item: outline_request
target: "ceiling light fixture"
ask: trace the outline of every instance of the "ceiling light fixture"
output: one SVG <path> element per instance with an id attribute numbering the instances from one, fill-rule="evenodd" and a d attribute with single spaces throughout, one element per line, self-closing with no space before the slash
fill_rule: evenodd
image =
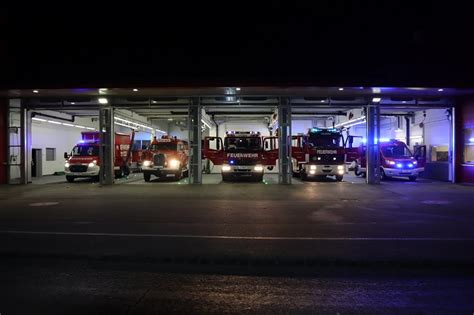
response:
<path id="1" fill-rule="evenodd" d="M 441 88 L 440 89 L 439 87 L 438 92 L 443 92 L 445 90 Z"/>
<path id="2" fill-rule="evenodd" d="M 98 101 L 100 104 L 108 104 L 108 102 L 107 98 L 99 98 Z"/>
<path id="3" fill-rule="evenodd" d="M 372 100 L 373 103 L 379 103 L 381 100 L 381 98 L 379 97 L 374 97 Z"/>
<path id="4" fill-rule="evenodd" d="M 242 88 L 238 87 L 237 86 L 236 91 L 240 91 L 241 89 Z"/>
<path id="5" fill-rule="evenodd" d="M 36 94 L 39 93 L 39 92 L 40 91 L 36 90 L 31 91 Z"/>
<path id="6" fill-rule="evenodd" d="M 343 91 L 345 89 L 341 87 L 342 88 L 337 89 L 340 91 Z"/>
<path id="7" fill-rule="evenodd" d="M 135 88 L 134 87 L 133 92 L 138 92 L 138 90 L 139 89 Z"/>
<path id="8" fill-rule="evenodd" d="M 107 88 L 101 88 L 97 91 L 99 91 L 99 94 L 106 94 L 108 90 Z"/>

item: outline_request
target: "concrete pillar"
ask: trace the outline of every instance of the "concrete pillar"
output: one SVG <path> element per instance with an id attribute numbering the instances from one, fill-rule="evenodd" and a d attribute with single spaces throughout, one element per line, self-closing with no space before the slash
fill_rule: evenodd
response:
<path id="1" fill-rule="evenodd" d="M 202 112 L 201 114 L 202 107 L 200 104 L 200 98 L 192 98 L 188 113 L 188 121 L 189 143 L 190 154 L 189 167 L 189 184 L 202 184 L 202 158 L 201 147 L 202 135 L 201 120 Z"/>
<path id="2" fill-rule="evenodd" d="M 100 138 L 100 151 L 99 149 L 100 156 L 99 156 L 101 164 L 100 171 L 100 183 L 104 185 L 112 185 L 114 182 L 115 173 L 114 175 L 114 161 L 115 157 L 114 142 L 114 110 L 112 106 L 105 106 L 100 108 L 99 113 L 99 128 L 101 137 Z"/>
<path id="3" fill-rule="evenodd" d="M 450 111 L 450 119 L 449 142 L 449 150 L 448 148 L 449 155 L 448 159 L 449 163 L 449 179 L 452 183 L 456 183 L 456 148 L 455 138 L 456 136 L 456 109 L 453 107 L 449 109 Z"/>
<path id="4" fill-rule="evenodd" d="M 291 184 L 292 175 L 291 154 L 291 105 L 289 99 L 290 98 L 282 97 L 278 108 L 278 127 L 279 139 L 278 137 L 279 145 L 279 184 Z"/>
<path id="5" fill-rule="evenodd" d="M 8 111 L 9 101 L 5 98 L 1 98 L 0 101 L 0 184 L 7 184 L 7 170 L 8 166 L 7 165 L 9 152 L 8 154 L 8 140 L 7 135 L 9 135 L 8 128 Z"/>
<path id="6" fill-rule="evenodd" d="M 366 112 L 367 129 L 366 141 L 367 141 L 366 145 L 367 151 L 366 149 L 367 173 L 366 180 L 367 184 L 380 184 L 380 148 L 379 144 L 380 132 L 380 109 L 379 105 L 375 104 L 367 105 Z"/>
<path id="7" fill-rule="evenodd" d="M 31 167 L 32 159 L 31 161 L 32 139 L 32 126 L 31 113 L 25 105 L 23 100 L 21 101 L 20 118 L 20 142 L 21 147 L 20 154 L 20 184 L 26 184 L 31 183 L 32 179 L 31 174 Z"/>

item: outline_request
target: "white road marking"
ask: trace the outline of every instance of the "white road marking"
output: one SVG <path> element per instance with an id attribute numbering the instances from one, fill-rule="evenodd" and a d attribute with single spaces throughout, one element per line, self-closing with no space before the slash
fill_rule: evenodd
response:
<path id="1" fill-rule="evenodd" d="M 345 237 L 289 237 L 267 236 L 241 236 L 219 235 L 165 234 L 148 234 L 126 233 L 74 232 L 35 231 L 7 230 L 0 230 L 0 234 L 36 235 L 59 236 L 95 236 L 118 237 L 137 237 L 160 238 L 177 238 L 200 239 L 219 239 L 242 240 L 277 240 L 300 241 L 474 241 L 474 238 L 450 238 L 428 237 Z"/>

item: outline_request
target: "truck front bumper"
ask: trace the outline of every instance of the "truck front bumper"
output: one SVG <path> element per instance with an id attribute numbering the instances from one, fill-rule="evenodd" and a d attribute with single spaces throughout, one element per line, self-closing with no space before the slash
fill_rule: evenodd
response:
<path id="1" fill-rule="evenodd" d="M 346 167 L 344 164 L 340 165 L 314 165 L 308 164 L 303 167 L 307 176 L 320 176 L 329 175 L 342 176 L 344 175 L 346 171 Z"/>
<path id="2" fill-rule="evenodd" d="M 146 167 L 142 165 L 142 170 L 144 173 L 148 173 L 153 175 L 157 177 L 161 177 L 165 176 L 168 177 L 173 177 L 176 175 L 179 170 L 178 168 L 167 168 L 155 166 L 150 166 Z"/>
<path id="3" fill-rule="evenodd" d="M 263 175 L 264 171 L 263 172 L 263 167 L 262 165 L 261 170 L 255 170 L 256 165 L 236 165 L 234 166 L 224 165 L 222 170 L 222 174 L 223 176 L 244 177 L 253 177 L 259 175 Z"/>
<path id="4" fill-rule="evenodd" d="M 91 167 L 86 164 L 70 164 L 70 167 L 65 167 L 65 174 L 66 176 L 83 177 L 94 177 L 99 175 L 100 171 L 100 166 L 96 165 L 92 167 Z M 73 166 L 76 165 L 87 166 L 87 167 L 86 171 L 82 172 L 73 172 L 69 169 Z"/>
<path id="5" fill-rule="evenodd" d="M 424 171 L 424 168 L 406 169 L 386 168 L 384 167 L 383 169 L 386 175 L 389 176 L 396 176 L 400 177 L 417 176 L 422 172 Z"/>

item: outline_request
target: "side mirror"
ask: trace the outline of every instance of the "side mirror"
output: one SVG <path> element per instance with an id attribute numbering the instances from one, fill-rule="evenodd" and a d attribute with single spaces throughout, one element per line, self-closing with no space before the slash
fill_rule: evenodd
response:
<path id="1" fill-rule="evenodd" d="M 64 158 L 67 159 L 69 158 L 69 156 L 67 152 L 64 152 Z"/>

